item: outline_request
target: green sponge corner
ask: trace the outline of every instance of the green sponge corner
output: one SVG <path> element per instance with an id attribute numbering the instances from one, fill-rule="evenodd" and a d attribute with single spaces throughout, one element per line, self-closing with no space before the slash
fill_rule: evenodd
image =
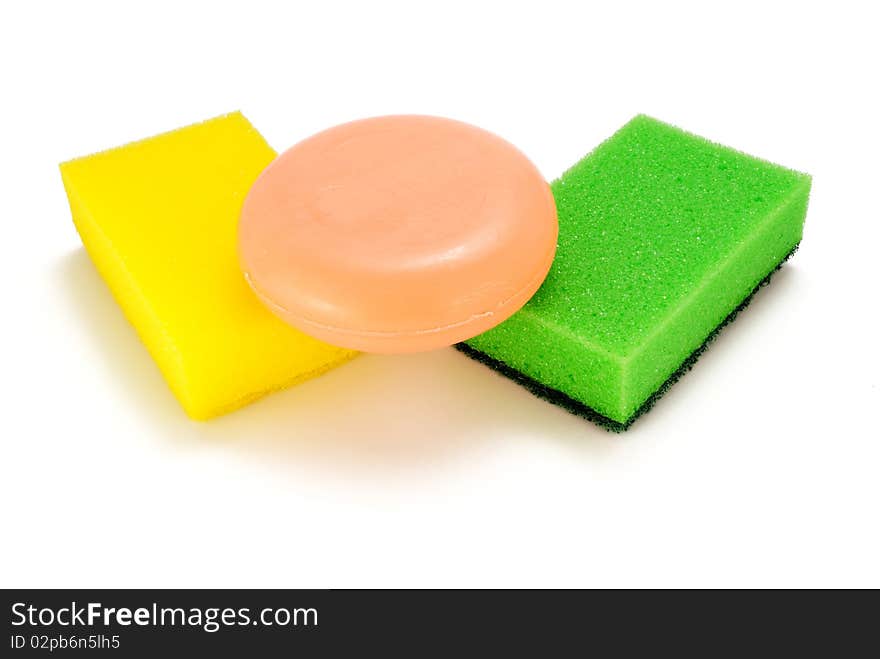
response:
<path id="1" fill-rule="evenodd" d="M 551 184 L 559 215 L 559 240 L 556 258 L 544 285 L 519 312 L 500 325 L 457 347 L 544 397 L 613 430 L 624 430 L 690 367 L 721 328 L 732 320 L 776 269 L 793 253 L 801 239 L 811 183 L 811 177 L 710 142 L 640 114 Z"/>

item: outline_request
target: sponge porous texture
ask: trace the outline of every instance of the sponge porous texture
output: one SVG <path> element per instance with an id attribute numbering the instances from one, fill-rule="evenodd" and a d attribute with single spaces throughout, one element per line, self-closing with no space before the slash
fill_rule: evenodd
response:
<path id="1" fill-rule="evenodd" d="M 76 227 L 89 254 L 127 316 L 137 330 L 186 412 L 193 418 L 204 419 L 233 410 L 265 394 L 321 373 L 357 354 L 325 344 L 290 327 L 267 310 L 250 290 L 238 266 L 236 226 L 243 199 L 253 182 L 276 154 L 241 113 L 234 113 L 136 143 L 62 164 L 61 172 Z"/>
<path id="2" fill-rule="evenodd" d="M 617 430 L 626 425 L 768 275 L 791 253 L 801 238 L 811 181 L 810 177 L 713 143 L 643 115 L 632 120 L 552 184 L 559 217 L 559 242 L 556 259 L 543 286 L 523 309 L 501 325 L 467 342 L 466 352 L 503 366 L 545 390 L 581 404 Z"/>

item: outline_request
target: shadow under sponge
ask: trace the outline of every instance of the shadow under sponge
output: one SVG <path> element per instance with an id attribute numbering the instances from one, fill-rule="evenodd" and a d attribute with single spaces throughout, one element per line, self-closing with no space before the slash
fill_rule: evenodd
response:
<path id="1" fill-rule="evenodd" d="M 800 243 L 811 183 L 808 176 L 713 143 L 640 114 L 551 184 L 559 215 L 559 241 L 556 259 L 544 284 L 522 309 L 502 324 L 458 346 L 465 353 L 484 362 L 537 393 L 613 430 L 624 430 L 692 364 L 718 330 L 733 317 Z"/>

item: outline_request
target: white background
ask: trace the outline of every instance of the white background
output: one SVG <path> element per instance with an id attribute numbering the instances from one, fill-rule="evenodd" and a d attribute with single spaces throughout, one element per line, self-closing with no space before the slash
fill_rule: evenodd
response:
<path id="1" fill-rule="evenodd" d="M 3 415 L 0 468 L 0 586 L 301 587 L 382 586 L 880 586 L 880 433 L 878 429 L 878 162 L 878 20 L 867 3 L 737 3 L 651 4 L 551 2 L 485 4 L 446 2 L 301 3 L 172 4 L 8 3 L 0 12 L 0 210 L 3 222 L 2 283 Z M 739 149 L 814 174 L 813 190 L 802 249 L 681 382 L 626 435 L 611 435 L 546 403 L 452 350 L 401 357 L 365 356 L 327 375 L 207 424 L 187 420 L 84 253 L 72 225 L 56 163 L 240 108 L 278 150 L 343 120 L 388 113 L 444 114 L 488 128 L 515 143 L 552 179 L 640 111 Z"/>

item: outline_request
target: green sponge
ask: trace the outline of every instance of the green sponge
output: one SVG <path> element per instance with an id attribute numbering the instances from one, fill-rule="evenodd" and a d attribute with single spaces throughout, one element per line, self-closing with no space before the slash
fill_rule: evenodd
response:
<path id="1" fill-rule="evenodd" d="M 800 244 L 811 182 L 810 177 L 713 143 L 641 114 L 632 120 L 552 184 L 559 215 L 559 242 L 556 258 L 544 285 L 522 310 L 497 327 L 457 347 L 527 386 L 531 390 L 614 430 L 624 430 L 691 365 L 718 331 Z"/>

